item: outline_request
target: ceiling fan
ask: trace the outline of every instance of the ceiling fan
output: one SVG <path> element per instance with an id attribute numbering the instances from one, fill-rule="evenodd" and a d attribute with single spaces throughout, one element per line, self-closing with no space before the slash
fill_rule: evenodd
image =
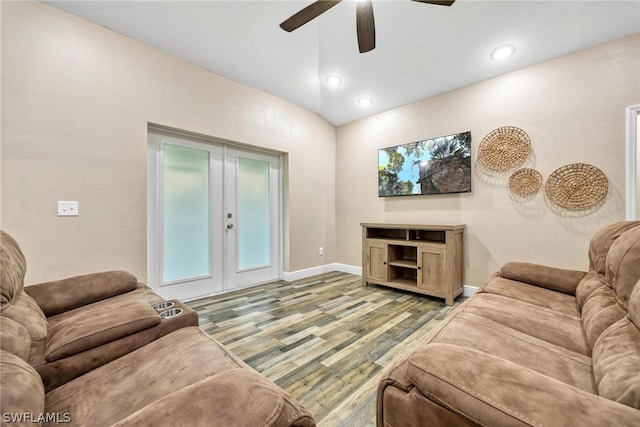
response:
<path id="1" fill-rule="evenodd" d="M 356 29 L 360 54 L 375 49 L 375 28 L 372 0 L 359 0 L 357 5 L 356 24 Z M 296 13 L 281 23 L 280 27 L 287 32 L 291 32 L 317 17 L 342 1 L 343 0 L 318 0 Z M 411 0 L 418 2 L 446 6 L 451 6 L 455 0 Z"/>

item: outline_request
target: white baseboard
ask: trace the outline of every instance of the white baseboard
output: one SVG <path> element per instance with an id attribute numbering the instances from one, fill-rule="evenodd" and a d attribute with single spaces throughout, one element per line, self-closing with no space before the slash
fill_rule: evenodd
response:
<path id="1" fill-rule="evenodd" d="M 286 281 L 293 281 L 307 278 L 319 274 L 335 271 L 358 275 L 362 275 L 362 268 L 360 267 L 337 263 L 334 263 L 291 272 L 282 272 L 282 279 Z"/>
<path id="2" fill-rule="evenodd" d="M 335 264 L 332 264 L 334 268 L 334 271 L 344 272 L 345 273 L 357 275 L 362 275 L 362 268 L 360 267 L 349 265 L 337 263 L 333 263 Z"/>
<path id="3" fill-rule="evenodd" d="M 290 272 L 282 271 L 282 279 L 289 282 L 307 278 L 312 276 L 329 272 L 334 271 L 331 263 L 326 265 L 324 265 L 301 270 Z"/>
<path id="4" fill-rule="evenodd" d="M 473 295 L 478 291 L 479 287 L 475 286 L 467 285 L 463 285 L 463 296 L 465 297 L 469 297 Z"/>

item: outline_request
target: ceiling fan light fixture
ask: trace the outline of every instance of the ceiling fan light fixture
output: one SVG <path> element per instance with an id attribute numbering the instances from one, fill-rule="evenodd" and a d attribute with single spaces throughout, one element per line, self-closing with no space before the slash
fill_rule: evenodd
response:
<path id="1" fill-rule="evenodd" d="M 505 44 L 497 47 L 492 51 L 490 55 L 491 59 L 498 61 L 506 59 L 510 57 L 515 53 L 516 49 L 514 45 L 509 44 Z"/>
<path id="2" fill-rule="evenodd" d="M 362 97 L 358 99 L 358 103 L 360 106 L 365 108 L 371 106 L 373 103 L 373 99 L 369 97 Z"/>
<path id="3" fill-rule="evenodd" d="M 375 22 L 373 10 L 372 0 L 356 0 L 356 30 L 359 49 L 360 53 L 365 53 L 375 49 Z M 316 0 L 281 23 L 279 27 L 288 32 L 293 31 L 324 13 L 342 1 L 343 0 Z M 456 0 L 412 0 L 421 3 L 445 6 L 451 6 Z"/>
<path id="4" fill-rule="evenodd" d="M 337 87 L 341 85 L 342 83 L 342 78 L 339 76 L 335 74 L 330 74 L 325 79 L 327 84 L 332 87 Z"/>

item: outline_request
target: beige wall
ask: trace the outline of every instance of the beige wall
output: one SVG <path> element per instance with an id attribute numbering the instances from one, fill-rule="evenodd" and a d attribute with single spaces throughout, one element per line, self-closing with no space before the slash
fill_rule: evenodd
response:
<path id="1" fill-rule="evenodd" d="M 479 285 L 505 261 L 522 260 L 579 269 L 587 269 L 586 249 L 590 235 L 600 227 L 612 221 L 624 219 L 625 167 L 625 107 L 640 103 L 640 34 L 580 52 L 367 118 L 338 128 L 336 159 L 336 210 L 337 262 L 360 266 L 360 221 L 466 223 L 465 284 Z M 540 171 L 545 179 L 557 168 L 569 163 L 584 162 L 597 166 L 609 177 L 609 197 L 601 209 L 584 217 L 569 216 L 554 212 L 541 192 L 531 201 L 519 202 L 512 199 L 507 189 L 508 174 L 481 174 L 476 159 L 479 143 L 492 129 L 508 125 L 520 127 L 528 133 L 532 141 L 533 154 L 526 165 Z M 472 131 L 473 189 L 471 194 L 377 198 L 377 149 L 384 147 L 468 130 Z"/>
<path id="2" fill-rule="evenodd" d="M 82 273 L 115 268 L 133 271 L 141 280 L 146 280 L 146 143 L 148 122 L 289 153 L 286 195 L 288 204 L 285 252 L 285 271 L 294 271 L 332 262 L 334 251 L 335 128 L 321 117 L 297 106 L 217 75 L 41 3 L 2 3 L 2 227 L 19 241 L 28 259 L 27 284 Z M 80 216 L 74 218 L 58 218 L 56 211 L 57 200 L 78 200 Z M 326 256 L 318 257 L 318 246 L 325 246 Z"/>

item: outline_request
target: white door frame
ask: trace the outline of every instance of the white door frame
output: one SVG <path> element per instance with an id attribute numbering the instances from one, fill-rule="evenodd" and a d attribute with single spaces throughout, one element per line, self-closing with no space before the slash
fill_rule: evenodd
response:
<path id="1" fill-rule="evenodd" d="M 626 220 L 638 220 L 640 217 L 638 202 L 638 192 L 640 189 L 640 154 L 640 137 L 639 133 L 640 109 L 640 105 L 635 105 L 626 108 L 626 213 Z"/>
<path id="2" fill-rule="evenodd" d="M 199 298 L 235 290 L 241 287 L 252 286 L 282 278 L 283 260 L 282 252 L 283 242 L 283 229 L 282 225 L 283 209 L 282 184 L 282 170 L 283 160 L 281 154 L 267 150 L 246 147 L 240 144 L 234 144 L 229 141 L 200 137 L 187 133 L 165 129 L 161 127 L 150 126 L 148 132 L 147 156 L 148 160 L 147 183 L 147 284 L 157 293 L 164 297 L 163 290 L 166 286 L 161 284 L 162 276 L 162 266 L 161 257 L 162 239 L 160 235 L 160 215 L 162 207 L 161 191 L 163 187 L 160 179 L 162 163 L 158 150 L 151 142 L 151 134 L 156 135 L 187 140 L 191 144 L 203 146 L 217 146 L 223 150 L 222 160 L 223 166 L 221 181 L 228 179 L 226 171 L 227 149 L 239 150 L 250 155 L 259 156 L 263 154 L 267 157 L 277 158 L 278 167 L 277 174 L 277 182 L 275 187 L 277 199 L 277 212 L 274 224 L 276 228 L 272 233 L 276 244 L 274 262 L 275 273 L 272 279 L 248 284 L 243 283 L 230 289 L 225 282 L 229 273 L 226 259 L 222 261 L 221 269 L 223 276 L 223 285 L 221 291 L 216 291 L 200 295 L 191 299 Z M 211 231 L 218 227 L 222 232 L 223 250 L 227 248 L 227 233 L 222 231 L 226 225 L 226 217 L 211 223 Z M 225 215 L 229 208 L 226 204 L 228 199 L 224 196 L 222 206 Z M 169 293 L 169 297 L 176 298 Z M 214 162 L 212 157 L 209 162 Z"/>

